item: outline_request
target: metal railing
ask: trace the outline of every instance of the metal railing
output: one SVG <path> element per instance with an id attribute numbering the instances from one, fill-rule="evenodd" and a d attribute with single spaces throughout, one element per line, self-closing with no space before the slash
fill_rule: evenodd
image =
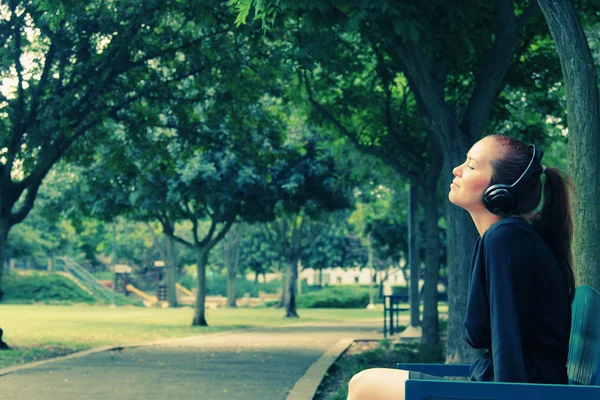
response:
<path id="1" fill-rule="evenodd" d="M 97 280 L 92 274 L 69 257 L 57 257 L 54 259 L 63 263 L 62 267 L 65 272 L 69 273 L 91 291 L 96 297 L 110 301 L 113 301 L 113 291 L 105 287 L 97 281 Z"/>

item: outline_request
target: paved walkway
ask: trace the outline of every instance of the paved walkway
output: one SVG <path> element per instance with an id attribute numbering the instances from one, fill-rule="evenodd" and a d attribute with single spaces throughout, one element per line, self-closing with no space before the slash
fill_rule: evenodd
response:
<path id="1" fill-rule="evenodd" d="M 81 399 L 100 400 L 112 399 L 135 400 L 215 399 L 250 400 L 309 400 L 331 362 L 355 339 L 382 339 L 381 320 L 339 324 L 314 323 L 268 329 L 261 329 L 174 340 L 159 345 L 125 348 L 121 350 L 104 351 L 41 365 L 0 376 L 0 398 L 15 400 L 42 399 L 47 400 Z"/>

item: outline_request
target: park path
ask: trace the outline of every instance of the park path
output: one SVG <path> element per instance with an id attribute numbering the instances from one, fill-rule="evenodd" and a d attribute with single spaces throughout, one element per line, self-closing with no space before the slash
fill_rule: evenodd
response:
<path id="1" fill-rule="evenodd" d="M 0 376 L 0 399 L 21 400 L 54 400 L 77 399 L 102 400 L 114 399 L 131 400 L 221 399 L 242 400 L 309 400 L 330 363 L 354 339 L 382 339 L 382 320 L 375 320 L 338 323 L 307 323 L 291 326 L 224 333 L 174 340 L 158 345 L 125 348 L 121 350 L 103 351 L 84 356 L 54 362 Z"/>

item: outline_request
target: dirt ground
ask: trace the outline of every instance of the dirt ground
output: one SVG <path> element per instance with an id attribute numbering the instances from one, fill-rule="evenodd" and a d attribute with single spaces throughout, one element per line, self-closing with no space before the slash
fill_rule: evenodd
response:
<path id="1" fill-rule="evenodd" d="M 356 341 L 345 351 L 331 367 L 321 383 L 313 400 L 339 400 L 346 399 L 346 391 L 349 380 L 356 373 L 365 368 L 380 367 L 394 368 L 396 362 L 399 362 L 398 353 L 392 350 L 384 351 L 379 340 L 371 341 Z"/>

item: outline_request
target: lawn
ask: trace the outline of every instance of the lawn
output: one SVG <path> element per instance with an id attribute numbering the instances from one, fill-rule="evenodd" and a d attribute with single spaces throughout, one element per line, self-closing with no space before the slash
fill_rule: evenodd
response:
<path id="1" fill-rule="evenodd" d="M 75 351 L 106 345 L 122 345 L 142 343 L 162 339 L 174 338 L 204 334 L 222 331 L 255 327 L 273 327 L 293 323 L 299 323 L 315 321 L 342 321 L 383 318 L 381 304 L 375 310 L 353 309 L 298 309 L 301 319 L 284 319 L 284 310 L 268 308 L 212 309 L 206 311 L 206 317 L 209 327 L 190 327 L 194 310 L 190 308 L 169 309 L 78 305 L 67 306 L 45 305 L 0 305 L 0 326 L 5 332 L 3 340 L 16 350 L 12 351 L 0 351 L 0 369 L 12 365 L 71 353 Z"/>

